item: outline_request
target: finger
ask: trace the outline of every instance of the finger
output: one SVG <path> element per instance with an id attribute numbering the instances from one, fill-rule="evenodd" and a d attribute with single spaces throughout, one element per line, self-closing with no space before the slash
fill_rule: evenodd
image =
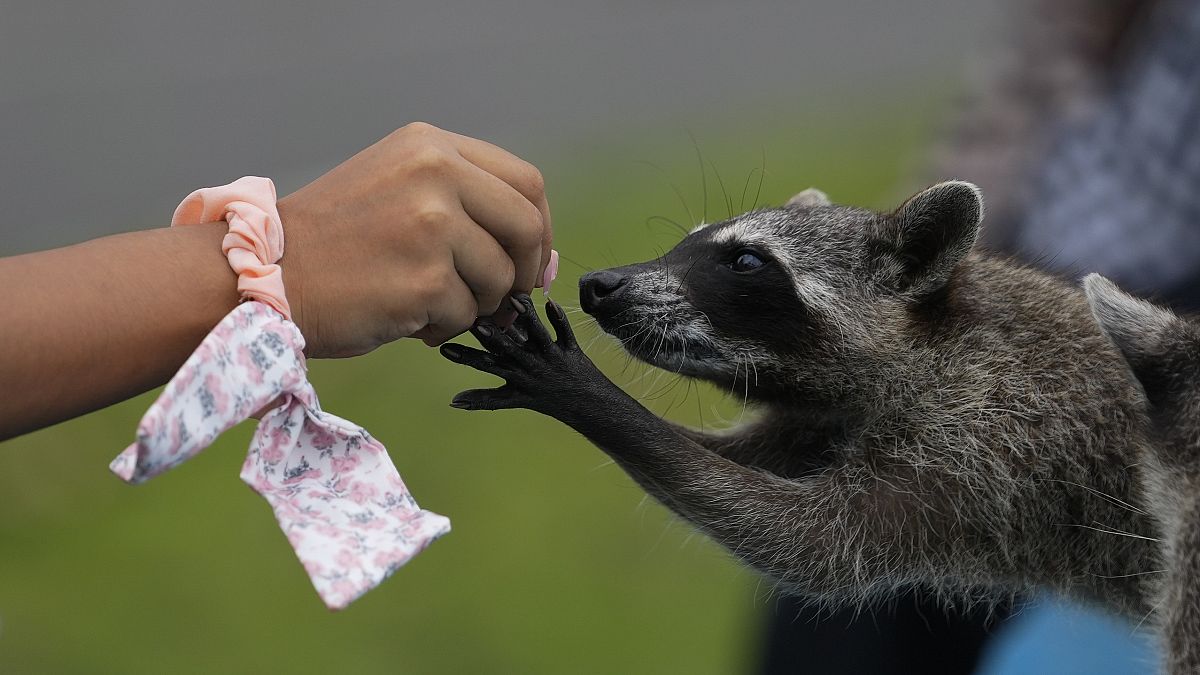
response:
<path id="1" fill-rule="evenodd" d="M 551 213 L 546 196 L 544 180 L 536 167 L 503 149 L 490 143 L 451 132 L 447 132 L 461 156 L 477 166 L 507 183 L 519 192 L 537 208 L 542 216 L 541 254 L 537 278 L 540 285 L 541 273 L 549 262 L 553 238 Z"/>
<path id="2" fill-rule="evenodd" d="M 510 385 L 506 385 L 493 389 L 480 389 L 464 391 L 455 396 L 450 405 L 456 408 L 467 410 L 492 410 L 528 407 L 530 401 L 529 397 Z"/>
<path id="3" fill-rule="evenodd" d="M 552 300 L 546 302 L 546 310 L 547 316 L 556 333 L 558 345 L 564 349 L 573 349 L 577 347 L 577 343 L 571 327 L 565 312 L 561 306 Z"/>
<path id="4" fill-rule="evenodd" d="M 525 333 L 530 344 L 539 350 L 544 350 L 551 345 L 553 341 L 542 323 L 528 294 L 522 294 L 512 299 L 512 303 L 518 314 L 514 326 L 519 327 Z"/>
<path id="5" fill-rule="evenodd" d="M 543 217 L 538 208 L 510 184 L 468 161 L 464 163 L 463 176 L 458 186 L 458 195 L 463 207 L 472 220 L 495 239 L 508 254 L 515 268 L 513 290 L 526 293 L 533 288 L 541 271 L 541 249 L 544 226 Z"/>
<path id="6" fill-rule="evenodd" d="M 511 372 L 498 362 L 497 358 L 493 354 L 463 345 L 449 343 L 441 345 L 439 352 L 447 359 L 453 362 L 473 368 L 482 372 L 504 377 Z"/>
<path id="7" fill-rule="evenodd" d="M 449 273 L 441 284 L 440 292 L 432 294 L 433 300 L 426 309 L 428 319 L 427 324 L 419 333 L 426 344 L 430 346 L 436 346 L 466 331 L 478 317 L 478 310 L 473 293 L 457 273 Z"/>
<path id="8" fill-rule="evenodd" d="M 455 269 L 474 295 L 477 306 L 477 316 L 491 316 L 500 308 L 509 309 L 505 301 L 513 286 L 515 269 L 509 254 L 489 232 L 479 226 L 469 214 L 462 212 L 461 217 L 453 219 L 451 248 Z"/>

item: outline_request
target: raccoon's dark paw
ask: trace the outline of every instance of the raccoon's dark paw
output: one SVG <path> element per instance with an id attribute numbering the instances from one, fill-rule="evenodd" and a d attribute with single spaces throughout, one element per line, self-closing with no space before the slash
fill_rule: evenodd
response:
<path id="1" fill-rule="evenodd" d="M 470 331 L 488 351 L 484 351 L 457 344 L 444 344 L 440 351 L 447 359 L 503 378 L 507 382 L 499 388 L 463 391 L 450 403 L 453 407 L 470 410 L 491 410 L 513 408 L 526 408 L 556 416 L 571 406 L 585 404 L 590 383 L 609 383 L 579 348 L 562 307 L 553 301 L 547 301 L 546 312 L 558 338 L 552 338 L 541 321 L 528 294 L 513 298 L 518 315 L 511 327 L 502 329 L 489 319 L 480 319 Z"/>

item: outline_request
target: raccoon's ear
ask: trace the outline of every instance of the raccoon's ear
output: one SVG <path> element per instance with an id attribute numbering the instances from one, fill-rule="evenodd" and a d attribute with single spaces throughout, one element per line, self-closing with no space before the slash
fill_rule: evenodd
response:
<path id="1" fill-rule="evenodd" d="M 887 260 L 884 266 L 889 280 L 900 290 L 920 297 L 941 289 L 948 281 L 954 269 L 970 250 L 975 242 L 983 215 L 983 203 L 981 191 L 973 184 L 961 181 L 948 181 L 933 186 L 913 196 L 889 216 L 882 219 L 881 253 Z"/>
<path id="2" fill-rule="evenodd" d="M 810 187 L 798 193 L 789 199 L 785 205 L 789 207 L 795 206 L 806 207 L 827 206 L 831 204 L 829 198 L 823 191 Z"/>
<path id="3" fill-rule="evenodd" d="M 1182 354 L 1195 339 L 1190 325 L 1171 311 L 1126 293 L 1118 288 L 1114 283 L 1098 274 L 1093 273 L 1084 278 L 1083 284 L 1093 315 L 1102 330 L 1119 349 L 1134 373 L 1145 384 L 1151 368 L 1166 357 L 1178 353 Z"/>

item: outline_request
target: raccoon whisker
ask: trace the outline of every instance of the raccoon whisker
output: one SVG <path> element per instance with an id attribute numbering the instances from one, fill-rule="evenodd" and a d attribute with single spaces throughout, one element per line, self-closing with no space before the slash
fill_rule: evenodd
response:
<path id="1" fill-rule="evenodd" d="M 673 378 L 660 388 L 654 390 L 653 393 L 645 397 L 647 400 L 658 400 L 664 397 L 673 391 L 678 384 L 678 380 Z M 661 380 L 663 376 L 667 376 L 666 371 L 659 371 L 663 374 L 655 381 L 655 385 Z"/>
<path id="2" fill-rule="evenodd" d="M 639 160 L 639 163 L 645 164 L 658 171 L 666 181 L 675 194 L 688 217 L 688 221 L 694 224 L 696 220 L 679 187 L 667 177 L 667 172 L 656 164 L 647 160 Z"/>
<path id="3" fill-rule="evenodd" d="M 1133 512 L 1143 515 L 1148 515 L 1145 511 L 1134 506 L 1126 502 L 1092 487 L 1075 482 L 1061 479 L 1043 478 L 1039 480 L 1044 480 L 1050 482 L 1057 482 L 1082 488 L 1101 497 L 1115 505 L 1123 507 Z"/>
<path id="4" fill-rule="evenodd" d="M 595 271 L 595 268 L 584 265 L 572 259 L 561 254 L 560 251 L 559 256 L 560 259 L 578 267 L 586 272 L 590 272 Z"/>
<path id="5" fill-rule="evenodd" d="M 625 362 L 621 369 L 620 373 L 623 377 L 627 373 L 630 367 L 632 367 L 635 361 L 630 355 L 627 355 Z"/>
<path id="6" fill-rule="evenodd" d="M 660 371 L 664 374 L 657 380 L 660 381 L 665 377 L 666 383 L 656 390 L 653 396 L 651 396 L 651 400 L 658 400 L 664 398 L 675 391 L 679 381 L 666 371 Z"/>
<path id="7" fill-rule="evenodd" d="M 657 260 L 661 261 L 663 268 L 663 275 L 664 281 L 670 278 L 670 273 L 669 262 L 666 257 L 666 252 L 659 246 L 655 246 L 655 249 L 658 254 Z"/>
<path id="8" fill-rule="evenodd" d="M 640 398 L 644 398 L 651 397 L 651 394 L 659 392 L 659 384 L 666 375 L 666 371 L 659 369 L 650 369 L 648 370 L 654 374 L 654 379 L 646 388 Z"/>
<path id="9" fill-rule="evenodd" d="M 739 422 L 744 418 L 749 396 L 749 375 L 750 361 L 747 356 L 747 370 L 744 379 L 744 393 L 742 409 L 739 418 Z"/>
<path id="10" fill-rule="evenodd" d="M 1061 523 L 1057 523 L 1056 526 L 1061 526 L 1076 527 L 1091 530 L 1102 533 L 1128 537 L 1143 540 L 1155 542 L 1160 542 L 1158 538 L 1151 537 L 1104 528 L 1081 524 Z"/>
<path id="11" fill-rule="evenodd" d="M 602 461 L 597 464 L 588 470 L 589 473 L 595 472 L 603 469 L 616 463 L 615 461 L 610 458 L 606 461 Z"/>
<path id="12" fill-rule="evenodd" d="M 1155 603 L 1151 609 L 1137 622 L 1131 630 L 1131 634 L 1137 631 L 1150 616 L 1158 612 L 1159 608 L 1166 602 L 1167 598 L 1164 597 Z"/>
<path id="13" fill-rule="evenodd" d="M 1168 572 L 1164 569 L 1153 570 L 1117 575 L 1105 575 L 1092 573 L 1091 576 L 1104 579 L 1113 579 L 1128 578 L 1137 576 L 1141 576 L 1153 574 L 1158 574 Z"/>
<path id="14" fill-rule="evenodd" d="M 712 169 L 720 187 L 722 192 L 723 198 L 727 207 L 728 218 L 733 218 L 734 214 L 733 209 L 732 202 L 725 187 L 724 182 L 715 166 L 710 160 L 708 164 Z"/>
<path id="15" fill-rule="evenodd" d="M 602 333 L 598 333 L 593 336 L 590 339 L 583 347 L 583 351 L 587 352 L 591 351 L 596 341 L 600 340 L 603 337 L 607 337 Z"/>
<path id="16" fill-rule="evenodd" d="M 660 375 L 656 369 L 647 368 L 645 369 L 633 379 L 626 384 L 630 387 L 640 384 L 653 374 L 656 378 Z"/>
<path id="17" fill-rule="evenodd" d="M 680 278 L 678 286 L 675 291 L 675 294 L 678 295 L 682 293 L 683 286 L 687 277 L 700 261 L 698 257 L 697 259 L 693 261 L 685 271 L 681 278 Z"/>
<path id="18" fill-rule="evenodd" d="M 758 208 L 759 201 L 765 176 L 766 162 L 766 151 L 765 146 L 761 146 L 761 163 L 759 173 L 759 179 L 754 201 L 751 210 Z"/>
<path id="19" fill-rule="evenodd" d="M 657 361 L 659 355 L 664 342 L 667 337 L 667 330 L 665 327 L 659 330 L 659 335 L 655 342 L 655 346 L 652 352 L 652 357 L 650 360 L 653 362 Z"/>
<path id="20" fill-rule="evenodd" d="M 749 172 L 745 181 L 739 204 L 739 211 L 745 211 L 745 200 L 750 182 L 758 168 L 754 167 Z"/>
<path id="21" fill-rule="evenodd" d="M 654 553 L 659 549 L 667 533 L 671 530 L 674 523 L 674 519 L 667 519 L 662 525 L 659 533 L 655 541 L 650 548 L 643 553 L 643 560 L 649 560 Z M 645 515 L 648 510 L 647 505 L 650 503 L 649 496 L 644 496 L 635 507 L 640 515 L 640 525 L 645 525 Z"/>
<path id="22" fill-rule="evenodd" d="M 682 394 L 682 396 L 673 395 L 671 403 L 667 408 L 664 414 L 670 413 L 675 408 L 686 402 L 690 387 L 686 384 L 686 379 L 678 375 L 675 379 L 675 383 L 672 387 L 672 391 L 676 394 Z M 678 387 L 679 383 L 685 383 L 681 393 Z"/>
<path id="23" fill-rule="evenodd" d="M 707 217 L 708 199 L 707 172 L 705 168 L 705 162 L 699 145 L 693 133 L 688 129 L 687 133 L 695 149 L 701 175 L 702 183 L 702 222 L 709 222 Z"/>
<path id="24" fill-rule="evenodd" d="M 645 222 L 648 227 L 653 222 L 661 222 L 672 226 L 681 232 L 685 237 L 688 233 L 688 229 L 674 220 L 660 215 L 652 215 L 647 218 Z"/>

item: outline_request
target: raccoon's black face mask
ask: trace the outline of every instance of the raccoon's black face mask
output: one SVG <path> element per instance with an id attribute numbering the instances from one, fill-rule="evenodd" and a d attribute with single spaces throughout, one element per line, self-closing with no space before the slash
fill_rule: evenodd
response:
<path id="1" fill-rule="evenodd" d="M 729 386 L 768 387 L 782 377 L 794 385 L 793 374 L 780 366 L 804 360 L 808 368 L 838 368 L 837 359 L 852 358 L 856 346 L 871 342 L 872 307 L 879 302 L 920 303 L 942 287 L 974 241 L 983 209 L 978 190 L 968 183 L 952 182 L 937 185 L 915 196 L 891 214 L 879 214 L 863 209 L 829 204 L 822 193 L 810 190 L 799 194 L 786 207 L 754 211 L 723 222 L 697 228 L 661 259 L 589 273 L 580 280 L 580 306 L 634 356 L 655 366 Z"/>

